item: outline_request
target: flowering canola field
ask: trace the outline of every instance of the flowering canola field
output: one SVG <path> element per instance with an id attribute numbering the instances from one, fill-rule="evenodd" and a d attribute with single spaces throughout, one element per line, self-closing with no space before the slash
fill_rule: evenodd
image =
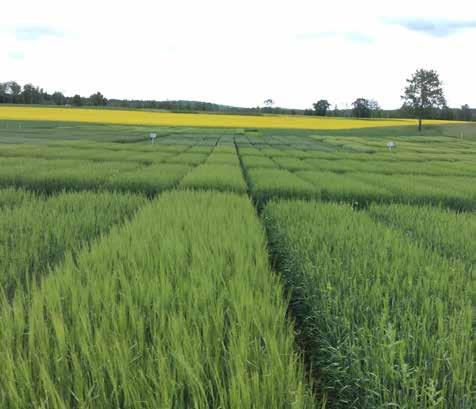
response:
<path id="1" fill-rule="evenodd" d="M 0 120 L 41 121 L 55 121 L 97 123 L 133 125 L 186 126 L 207 127 L 250 128 L 299 129 L 325 129 L 329 130 L 397 126 L 414 125 L 416 120 L 408 119 L 358 119 L 298 116 L 272 115 L 257 116 L 204 114 L 189 114 L 143 111 L 96 109 L 67 108 L 24 107 L 0 106 Z M 429 120 L 425 123 L 442 124 L 450 121 L 444 121 Z"/>

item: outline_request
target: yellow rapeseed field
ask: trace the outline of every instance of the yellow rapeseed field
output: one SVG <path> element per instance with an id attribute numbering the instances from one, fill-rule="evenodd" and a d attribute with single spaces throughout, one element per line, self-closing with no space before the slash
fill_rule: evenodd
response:
<path id="1" fill-rule="evenodd" d="M 315 129 L 324 130 L 395 126 L 414 125 L 416 120 L 406 119 L 360 119 L 298 116 L 272 115 L 255 116 L 210 114 L 189 114 L 126 110 L 100 109 L 65 108 L 26 107 L 0 106 L 0 120 L 51 121 L 136 125 L 179 126 L 212 127 L 243 128 Z M 450 121 L 424 121 L 428 123 L 446 123 Z"/>

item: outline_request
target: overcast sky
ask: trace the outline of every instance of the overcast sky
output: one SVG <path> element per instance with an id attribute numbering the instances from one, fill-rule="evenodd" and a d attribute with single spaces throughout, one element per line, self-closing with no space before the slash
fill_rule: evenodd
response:
<path id="1" fill-rule="evenodd" d="M 243 106 L 261 105 L 264 99 L 273 98 L 278 106 L 306 108 L 318 99 L 325 98 L 343 108 L 357 97 L 375 98 L 383 108 L 396 108 L 401 105 L 400 96 L 407 77 L 418 68 L 434 68 L 440 73 L 449 106 L 457 106 L 467 103 L 476 108 L 476 0 L 321 1 L 317 0 L 218 0 L 93 0 L 4 0 L 1 7 L 0 44 L 0 81 L 15 80 L 21 83 L 31 82 L 51 92 L 58 90 L 70 95 L 77 93 L 86 96 L 99 90 L 109 98 L 150 99 L 189 99 Z"/>

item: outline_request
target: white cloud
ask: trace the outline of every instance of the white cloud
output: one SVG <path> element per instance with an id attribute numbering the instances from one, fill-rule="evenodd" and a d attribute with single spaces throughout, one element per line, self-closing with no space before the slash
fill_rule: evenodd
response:
<path id="1" fill-rule="evenodd" d="M 400 106 L 400 95 L 406 78 L 419 67 L 436 68 L 444 82 L 448 103 L 455 106 L 467 103 L 476 107 L 476 92 L 472 83 L 476 64 L 471 57 L 471 48 L 476 42 L 476 28 L 461 28 L 458 24 L 476 16 L 476 7 L 471 0 L 454 0 L 450 9 L 445 2 L 427 0 L 390 2 L 365 0 L 334 4 L 330 2 L 305 0 L 283 1 L 217 0 L 133 1 L 92 1 L 70 2 L 55 0 L 15 0 L 2 5 L 2 16 L 9 16 L 0 32 L 0 81 L 12 80 L 35 83 L 50 91 L 60 90 L 68 94 L 78 93 L 88 95 L 98 90 L 113 98 L 170 99 L 192 99 L 254 107 L 270 96 L 281 106 L 308 107 L 317 99 L 325 98 L 342 106 L 361 96 L 378 100 L 383 107 L 391 108 Z M 437 36 L 410 29 L 404 24 L 389 24 L 388 20 L 404 22 L 448 22 L 457 28 L 446 36 Z"/>
<path id="2" fill-rule="evenodd" d="M 437 37 L 446 37 L 463 30 L 476 28 L 476 20 L 458 20 L 438 19 L 416 18 L 411 18 L 384 19 L 387 23 L 399 25 L 413 31 L 424 33 Z"/>

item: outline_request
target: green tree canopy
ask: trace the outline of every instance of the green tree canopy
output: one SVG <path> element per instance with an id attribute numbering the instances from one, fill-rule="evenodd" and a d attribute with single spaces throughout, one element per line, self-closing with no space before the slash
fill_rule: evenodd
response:
<path id="1" fill-rule="evenodd" d="M 107 103 L 107 99 L 99 92 L 96 93 L 91 95 L 89 99 L 90 99 L 90 101 L 91 105 L 98 106 L 105 106 Z"/>
<path id="2" fill-rule="evenodd" d="M 331 105 L 330 104 L 327 99 L 322 99 L 313 104 L 313 107 L 316 115 L 319 116 L 326 116 L 327 112 Z"/>
<path id="3" fill-rule="evenodd" d="M 404 90 L 404 94 L 401 98 L 404 100 L 404 104 L 411 112 L 417 116 L 418 120 L 418 128 L 421 133 L 422 127 L 422 119 L 427 115 L 435 108 L 440 108 L 446 106 L 446 102 L 444 97 L 442 85 L 437 72 L 433 70 L 418 69 L 407 81 L 407 84 Z"/>
<path id="4" fill-rule="evenodd" d="M 352 104 L 353 108 L 352 109 L 352 116 L 359 118 L 370 118 L 371 114 L 371 112 L 370 101 L 364 98 L 357 98 Z"/>

